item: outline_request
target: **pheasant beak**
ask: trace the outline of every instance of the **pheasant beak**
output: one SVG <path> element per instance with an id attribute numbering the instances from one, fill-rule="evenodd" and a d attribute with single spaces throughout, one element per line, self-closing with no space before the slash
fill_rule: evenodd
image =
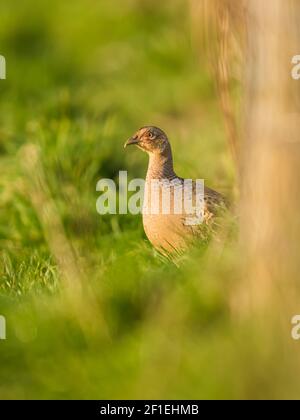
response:
<path id="1" fill-rule="evenodd" d="M 137 137 L 132 137 L 128 139 L 124 145 L 124 149 L 125 148 L 130 145 L 135 145 L 139 143 L 139 138 Z"/>

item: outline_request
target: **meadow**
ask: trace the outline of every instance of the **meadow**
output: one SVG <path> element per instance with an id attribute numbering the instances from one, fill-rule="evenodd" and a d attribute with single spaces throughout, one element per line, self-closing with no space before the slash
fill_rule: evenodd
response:
<path id="1" fill-rule="evenodd" d="M 6 60 L 6 80 L 0 80 L 0 314 L 6 317 L 7 339 L 0 342 L 0 399 L 56 398 L 61 399 L 158 398 L 256 398 L 297 397 L 299 364 L 296 344 L 290 338 L 289 317 L 286 322 L 286 337 L 278 334 L 276 308 L 244 318 L 235 309 L 236 291 L 242 282 L 243 256 L 239 252 L 237 203 L 238 198 L 236 169 L 228 147 L 214 79 L 209 68 L 201 36 L 192 24 L 192 12 L 187 1 L 116 0 L 32 1 L 1 0 L 0 53 Z M 146 124 L 158 125 L 167 132 L 172 142 L 177 173 L 186 178 L 204 178 L 207 185 L 223 192 L 232 201 L 232 210 L 217 235 L 200 243 L 176 261 L 166 259 L 153 250 L 143 231 L 141 217 L 132 215 L 99 215 L 96 211 L 96 184 L 102 178 L 118 179 L 119 170 L 128 170 L 128 178 L 143 178 L 146 172 L 147 157 L 137 150 L 124 151 L 123 144 L 139 127 Z"/>

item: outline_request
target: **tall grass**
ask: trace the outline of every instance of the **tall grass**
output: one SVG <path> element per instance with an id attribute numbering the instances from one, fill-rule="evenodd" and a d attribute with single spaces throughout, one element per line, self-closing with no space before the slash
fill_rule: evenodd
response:
<path id="1" fill-rule="evenodd" d="M 281 310 L 287 315 L 292 310 L 297 311 L 297 298 L 299 287 L 299 261 L 298 256 L 300 234 L 298 213 L 299 203 L 299 130 L 300 126 L 299 113 L 299 88 L 291 76 L 291 58 L 295 55 L 298 48 L 300 34 L 297 22 L 300 17 L 298 3 L 292 0 L 287 2 L 276 1 L 269 5 L 252 1 L 248 8 L 248 38 L 247 93 L 246 99 L 247 107 L 245 153 L 243 165 L 245 169 L 242 214 L 242 236 L 248 258 L 249 296 L 255 306 L 260 303 Z"/>

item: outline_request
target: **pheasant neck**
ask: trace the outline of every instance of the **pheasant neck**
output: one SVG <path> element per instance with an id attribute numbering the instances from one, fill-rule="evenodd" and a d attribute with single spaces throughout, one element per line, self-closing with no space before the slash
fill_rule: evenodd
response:
<path id="1" fill-rule="evenodd" d="M 167 179 L 171 180 L 177 177 L 174 171 L 173 165 L 173 161 L 171 149 L 169 149 L 162 153 L 154 153 L 150 154 L 149 158 L 149 162 L 147 175 L 147 179 Z"/>

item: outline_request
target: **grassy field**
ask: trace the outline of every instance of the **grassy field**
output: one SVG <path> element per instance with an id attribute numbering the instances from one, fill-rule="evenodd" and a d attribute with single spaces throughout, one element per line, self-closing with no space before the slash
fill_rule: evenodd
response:
<path id="1" fill-rule="evenodd" d="M 120 215 L 100 217 L 96 211 L 96 183 L 102 177 L 117 179 L 119 170 L 128 170 L 130 178 L 145 176 L 147 158 L 137 150 L 124 151 L 123 143 L 139 127 L 149 123 L 160 126 L 168 133 L 173 144 L 176 170 L 181 176 L 205 178 L 206 183 L 235 199 L 235 171 L 227 146 L 213 81 L 209 73 L 205 55 L 195 40 L 186 0 L 171 0 L 157 3 L 149 0 L 96 1 L 88 0 L 61 1 L 3 0 L 0 6 L 0 52 L 7 59 L 7 80 L 0 82 L 0 313 L 7 319 L 7 341 L 0 341 L 0 398 L 253 398 L 297 395 L 293 363 L 284 343 L 276 336 L 276 321 L 267 326 L 259 318 L 241 322 L 232 312 L 232 301 L 236 284 L 240 281 L 236 222 L 234 214 L 227 220 L 218 236 L 200 244 L 175 263 L 162 258 L 152 249 L 143 232 L 140 216 Z"/>

